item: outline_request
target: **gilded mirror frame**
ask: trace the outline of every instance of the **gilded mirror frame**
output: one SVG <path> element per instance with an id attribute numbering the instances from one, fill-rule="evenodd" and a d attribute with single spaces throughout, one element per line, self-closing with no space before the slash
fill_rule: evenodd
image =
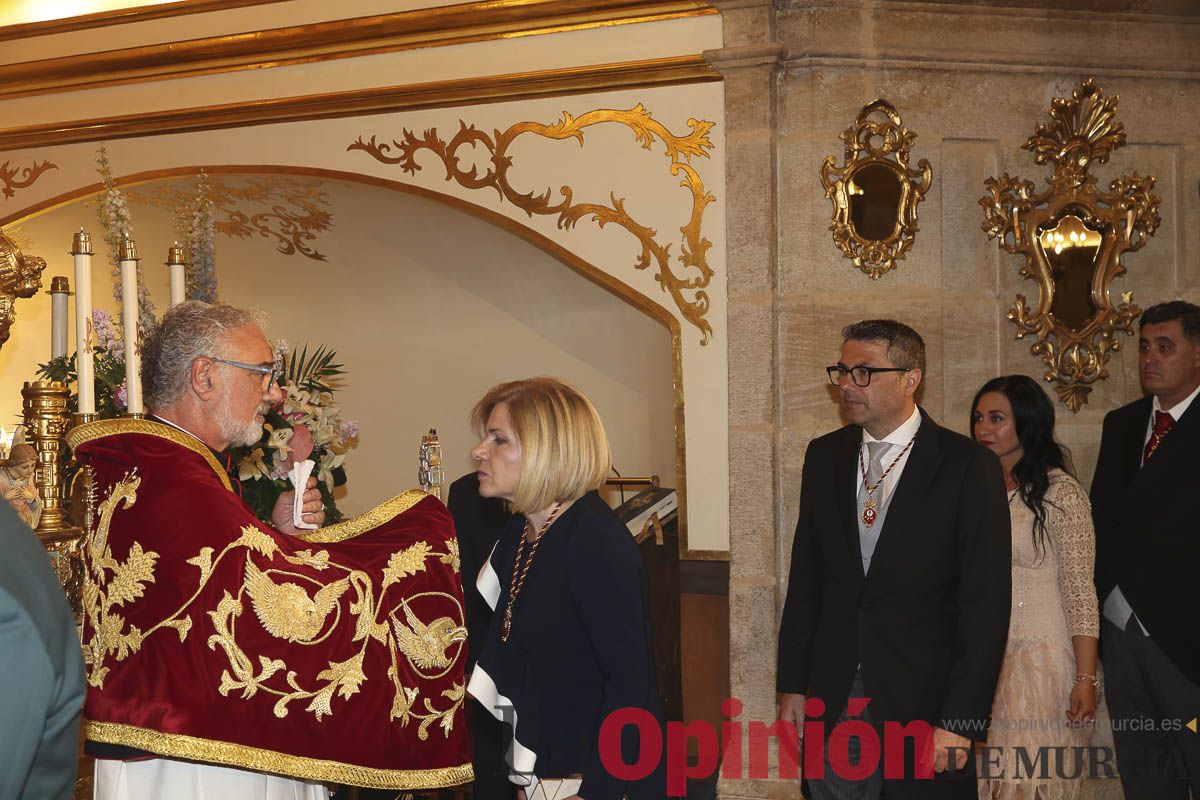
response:
<path id="1" fill-rule="evenodd" d="M 1034 182 L 1006 174 L 984 181 L 988 192 L 979 202 L 986 216 L 982 228 L 1006 252 L 1025 256 L 1019 275 L 1035 282 L 1039 295 L 1032 309 L 1020 293 L 1006 317 L 1017 326 L 1016 339 L 1035 336 L 1029 352 L 1040 357 L 1045 366 L 1044 380 L 1055 383 L 1056 393 L 1072 412 L 1078 412 L 1096 382 L 1107 378 L 1109 353 L 1120 349 L 1119 331 L 1131 336 L 1141 309 L 1132 302 L 1132 290 L 1124 292 L 1115 305 L 1111 296 L 1111 281 L 1126 272 L 1121 255 L 1141 249 L 1159 226 L 1160 198 L 1151 192 L 1156 181 L 1153 176 L 1123 175 L 1111 181 L 1107 192 L 1099 190 L 1088 168 L 1094 163 L 1107 163 L 1110 153 L 1127 143 L 1123 125 L 1114 120 L 1119 96 L 1107 97 L 1091 78 L 1074 90 L 1071 97 L 1052 100 L 1049 124 L 1040 123 L 1022 148 L 1031 151 L 1037 164 L 1052 162 L 1055 170 L 1046 189 L 1038 193 Z M 1081 328 L 1073 328 L 1052 313 L 1057 286 L 1053 266 L 1040 238 L 1054 225 L 1074 214 L 1100 234 L 1089 283 L 1093 315 Z"/>
<path id="2" fill-rule="evenodd" d="M 844 162 L 838 167 L 832 155 L 824 158 L 819 175 L 827 198 L 831 201 L 833 209 L 830 228 L 835 243 L 855 266 L 874 280 L 894 268 L 912 246 L 918 229 L 916 208 L 932 184 L 932 170 L 928 160 L 921 159 L 914 170 L 908 164 L 916 134 L 904 127 L 900 116 L 893 106 L 884 99 L 877 99 L 862 108 L 853 124 L 839 135 L 845 144 Z M 855 184 L 854 177 L 872 165 L 882 165 L 896 176 L 900 189 L 892 232 L 883 239 L 868 239 L 859 234 L 852 219 L 854 197 L 863 193 Z"/>

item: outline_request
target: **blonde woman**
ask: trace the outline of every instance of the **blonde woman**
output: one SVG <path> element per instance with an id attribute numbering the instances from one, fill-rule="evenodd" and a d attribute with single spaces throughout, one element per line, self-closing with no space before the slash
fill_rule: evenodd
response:
<path id="1" fill-rule="evenodd" d="M 609 713 L 628 708 L 648 710 L 661 732 L 662 712 L 654 677 L 647 602 L 647 583 L 641 556 L 627 530 L 597 493 L 612 464 L 607 437 L 595 408 L 577 389 L 552 378 L 532 378 L 494 386 L 475 406 L 471 418 L 482 439 L 470 454 L 478 462 L 479 494 L 508 501 L 515 514 L 480 573 L 477 584 L 495 612 L 467 691 L 508 727 L 510 777 L 525 800 L 635 800 L 666 797 L 662 764 L 642 780 L 628 782 L 609 773 L 600 754 L 600 730 Z M 625 727 L 619 753 L 607 753 L 609 762 L 638 763 L 640 744 L 636 727 Z"/>

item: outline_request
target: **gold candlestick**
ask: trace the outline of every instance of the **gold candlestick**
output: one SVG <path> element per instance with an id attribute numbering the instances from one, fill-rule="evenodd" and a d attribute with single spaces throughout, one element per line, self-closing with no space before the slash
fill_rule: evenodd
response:
<path id="1" fill-rule="evenodd" d="M 68 404 L 70 391 L 66 384 L 56 381 L 25 382 L 22 392 L 24 421 L 27 439 L 33 446 L 37 454 L 34 482 L 43 504 L 43 508 L 37 530 L 38 534 L 59 532 L 72 528 L 66 512 L 64 471 L 66 459 L 66 446 L 64 438 L 70 419 Z"/>
<path id="2" fill-rule="evenodd" d="M 66 512 L 66 445 L 64 437 L 71 416 L 68 411 L 69 388 L 63 383 L 55 381 L 38 381 L 24 384 L 22 391 L 26 438 L 32 443 L 37 454 L 34 482 L 43 503 L 43 509 L 36 532 L 49 557 L 68 600 L 77 617 L 80 613 L 83 572 L 81 556 L 82 530 L 72 524 Z M 94 414 L 75 414 L 75 421 L 94 419 Z"/>

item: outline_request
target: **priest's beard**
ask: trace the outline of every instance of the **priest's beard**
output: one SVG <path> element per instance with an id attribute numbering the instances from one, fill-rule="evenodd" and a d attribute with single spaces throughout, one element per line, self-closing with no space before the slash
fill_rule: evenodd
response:
<path id="1" fill-rule="evenodd" d="M 231 410 L 231 399 L 227 388 L 216 404 L 215 420 L 222 438 L 235 447 L 252 445 L 258 442 L 263 432 L 263 427 L 257 416 L 259 414 L 265 415 L 270 409 L 270 405 L 266 403 L 259 404 L 251 418 L 244 421 L 234 420 Z"/>

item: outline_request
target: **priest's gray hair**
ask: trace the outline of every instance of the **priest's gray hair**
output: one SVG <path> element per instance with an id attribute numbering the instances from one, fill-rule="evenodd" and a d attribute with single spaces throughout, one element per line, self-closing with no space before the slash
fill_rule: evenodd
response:
<path id="1" fill-rule="evenodd" d="M 188 301 L 172 307 L 143 343 L 141 372 L 146 407 L 152 410 L 170 405 L 182 396 L 190 383 L 192 365 L 196 358 L 203 356 L 226 356 L 226 337 L 233 330 L 246 325 L 263 326 L 263 319 L 260 313 L 223 304 L 210 304 L 199 301 Z"/>

